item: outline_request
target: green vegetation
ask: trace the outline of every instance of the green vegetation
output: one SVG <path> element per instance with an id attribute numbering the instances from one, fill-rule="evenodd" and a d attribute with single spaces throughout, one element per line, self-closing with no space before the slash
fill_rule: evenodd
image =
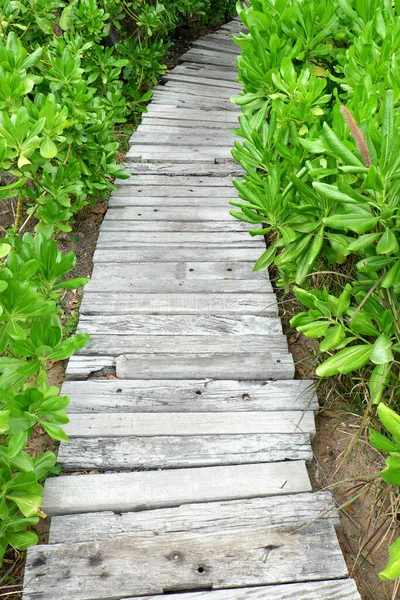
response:
<path id="1" fill-rule="evenodd" d="M 75 253 L 60 253 L 55 240 L 60 231 L 70 232 L 75 213 L 113 189 L 112 179 L 125 176 L 116 160 L 118 144 L 113 134 L 117 130 L 117 139 L 126 139 L 126 122 L 136 120 L 151 96 L 150 88 L 165 69 L 164 58 L 171 45 L 170 36 L 178 24 L 196 18 L 200 23 L 215 22 L 229 15 L 233 4 L 231 0 L 167 0 L 163 2 L 138 0 L 123 2 L 115 0 L 0 0 L 0 170 L 1 174 L 0 201 L 16 198 L 15 220 L 0 242 L 0 564 L 8 545 L 23 551 L 38 540 L 33 527 L 43 515 L 40 509 L 43 491 L 42 483 L 47 476 L 56 472 L 56 456 L 48 451 L 33 459 L 25 450 L 34 427 L 40 427 L 56 440 L 69 441 L 61 426 L 69 421 L 64 411 L 70 400 L 48 381 L 48 370 L 53 361 L 65 360 L 88 342 L 87 334 L 67 336 L 76 329 L 73 316 L 62 329 L 60 299 L 63 290 L 79 288 L 87 282 L 85 278 L 65 279 L 75 266 Z"/>
<path id="2" fill-rule="evenodd" d="M 242 95 L 234 100 L 242 107 L 239 134 L 244 141 L 235 143 L 234 156 L 246 172 L 243 180 L 235 182 L 241 200 L 230 202 L 239 209 L 230 212 L 237 218 L 264 227 L 250 231 L 252 235 L 268 234 L 271 244 L 256 263 L 255 270 L 260 271 L 273 264 L 279 271 L 278 285 L 292 290 L 306 309 L 291 320 L 293 326 L 310 338 L 321 338 L 320 350 L 324 357 L 316 372 L 322 378 L 356 371 L 368 392 L 365 402 L 366 418 L 377 413 L 394 442 L 372 430 L 371 442 L 375 447 L 388 452 L 387 469 L 381 473 L 384 481 L 400 486 L 400 418 L 396 412 L 400 406 L 399 366 L 400 352 L 400 130 L 400 3 L 383 0 L 252 0 L 249 6 L 238 6 L 238 12 L 250 32 L 236 39 L 242 50 L 239 60 L 239 77 L 245 86 Z M 389 566 L 379 575 L 386 580 L 400 576 L 400 540 L 391 546 Z M 315 274 L 339 271 L 344 284 L 338 293 L 336 280 L 322 289 L 314 289 Z"/>

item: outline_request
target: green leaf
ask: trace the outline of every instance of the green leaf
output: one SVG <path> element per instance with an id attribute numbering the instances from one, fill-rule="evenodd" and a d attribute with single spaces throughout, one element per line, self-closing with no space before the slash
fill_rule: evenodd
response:
<path id="1" fill-rule="evenodd" d="M 77 278 L 66 280 L 65 280 L 54 286 L 53 290 L 62 289 L 77 289 L 82 287 L 86 285 L 89 280 L 89 278 L 83 277 L 79 278 Z"/>
<path id="2" fill-rule="evenodd" d="M 321 341 L 320 346 L 320 352 L 326 352 L 332 349 L 337 347 L 337 345 L 341 343 L 345 337 L 345 331 L 343 325 L 334 326 L 329 328 L 325 336 L 324 340 Z"/>
<path id="3" fill-rule="evenodd" d="M 40 153 L 43 158 L 50 159 L 54 158 L 57 154 L 58 150 L 56 145 L 51 139 L 51 138 L 47 136 L 43 140 L 40 146 Z"/>
<path id="4" fill-rule="evenodd" d="M 358 369 L 368 362 L 372 349 L 372 344 L 365 344 L 363 345 L 351 346 L 351 347 L 343 349 L 320 365 L 316 370 L 316 374 L 320 377 L 327 377 L 339 374 L 345 374 Z"/>
<path id="5" fill-rule="evenodd" d="M 9 244 L 5 243 L 0 243 L 0 259 L 3 258 L 8 255 L 11 250 L 11 246 Z M 6 286 L 7 288 L 7 284 L 4 282 L 2 282 L 0 281 L 4 286 L 5 283 L 5 287 L 3 287 L 4 290 Z M 2 291 L 1 288 L 0 291 Z"/>
<path id="6" fill-rule="evenodd" d="M 399 249 L 399 245 L 396 236 L 393 231 L 388 227 L 383 234 L 376 247 L 376 252 L 379 254 L 391 254 L 397 252 Z"/>
<path id="7" fill-rule="evenodd" d="M 51 423 L 38 419 L 38 420 L 47 433 L 54 439 L 59 441 L 68 442 L 70 441 L 69 437 L 65 433 L 63 429 L 59 426 L 53 423 Z"/>
<path id="8" fill-rule="evenodd" d="M 84 347 L 88 342 L 91 337 L 87 334 L 77 334 L 65 340 L 56 346 L 54 349 L 47 357 L 48 360 L 63 360 L 68 358 L 78 350 Z"/>
<path id="9" fill-rule="evenodd" d="M 400 447 L 393 443 L 390 439 L 374 430 L 374 429 L 370 428 L 369 431 L 370 437 L 369 435 L 369 440 L 372 446 L 380 451 L 391 453 L 389 452 L 400 452 Z"/>
<path id="10" fill-rule="evenodd" d="M 267 269 L 273 261 L 275 257 L 276 251 L 275 245 L 270 246 L 259 258 L 255 264 L 253 268 L 253 272 L 258 272 Z"/>
<path id="11" fill-rule="evenodd" d="M 40 508 L 42 501 L 42 496 L 34 495 L 22 492 L 13 492 L 5 496 L 14 502 L 25 517 L 32 517 L 36 515 L 40 512 Z"/>
<path id="12" fill-rule="evenodd" d="M 309 338 L 313 339 L 325 336 L 330 324 L 329 322 L 321 321 L 315 321 L 308 324 L 297 326 L 297 330 L 305 334 Z"/>
<path id="13" fill-rule="evenodd" d="M 318 182 L 313 182 L 313 188 L 317 190 L 320 194 L 329 199 L 334 201 L 338 201 L 346 204 L 350 203 L 353 204 L 357 202 L 355 199 L 350 196 L 339 191 L 339 189 L 335 186 Z"/>
<path id="14" fill-rule="evenodd" d="M 16 549 L 23 551 L 28 549 L 28 548 L 37 544 L 38 538 L 37 534 L 32 531 L 19 531 L 21 532 L 11 533 L 7 532 L 6 537 L 9 544 Z"/>
<path id="15" fill-rule="evenodd" d="M 386 581 L 395 579 L 400 577 L 400 537 L 398 537 L 394 543 L 389 547 L 389 559 L 386 568 L 379 573 L 380 579 Z"/>
<path id="16" fill-rule="evenodd" d="M 393 361 L 394 357 L 391 348 L 393 344 L 391 340 L 385 335 L 380 335 L 376 340 L 373 345 L 372 351 L 370 355 L 370 360 L 374 363 L 378 365 L 387 363 Z"/>
<path id="17" fill-rule="evenodd" d="M 378 405 L 381 400 L 387 384 L 389 380 L 389 377 L 391 369 L 391 364 L 385 363 L 381 364 L 377 364 L 372 371 L 369 382 L 369 391 L 371 402 Z"/>
<path id="18" fill-rule="evenodd" d="M 381 422 L 385 428 L 393 437 L 395 441 L 400 440 L 400 416 L 395 411 L 388 407 L 385 403 L 381 402 L 377 408 L 377 413 L 379 418 Z"/>
<path id="19" fill-rule="evenodd" d="M 70 4 L 64 8 L 60 16 L 59 23 L 60 26 L 63 31 L 66 31 L 72 27 L 74 17 L 73 10 L 73 4 Z"/>

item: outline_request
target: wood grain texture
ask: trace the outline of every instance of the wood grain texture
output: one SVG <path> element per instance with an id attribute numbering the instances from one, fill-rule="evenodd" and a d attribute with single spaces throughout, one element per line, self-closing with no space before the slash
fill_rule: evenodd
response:
<path id="1" fill-rule="evenodd" d="M 201 164 L 187 162 L 177 165 L 166 159 L 163 163 L 159 164 L 132 162 L 127 163 L 124 168 L 126 172 L 138 175 L 153 175 L 171 177 L 179 176 L 202 177 L 218 178 L 228 176 L 234 177 L 243 176 L 243 170 L 238 164 L 221 164 L 214 161 Z M 238 125 L 238 121 L 236 117 L 233 122 L 232 126 Z M 121 180 L 117 179 L 115 183 L 118 185 Z M 159 114 L 156 121 L 159 121 Z M 189 115 L 187 120 L 191 120 Z M 174 120 L 177 118 L 175 114 Z M 210 178 L 210 182 L 214 180 Z"/>
<path id="2" fill-rule="evenodd" d="M 117 514 L 110 512 L 71 515 L 54 517 L 50 533 L 50 544 L 115 539 L 132 536 L 154 536 L 155 532 L 160 536 L 182 532 L 218 532 L 222 524 L 224 529 L 231 530 L 250 528 L 255 526 L 269 528 L 281 525 L 298 527 L 319 518 L 328 519 L 336 525 L 338 521 L 338 515 L 330 492 L 315 492 L 257 498 L 195 504 L 188 504 L 177 507 Z"/>
<path id="3" fill-rule="evenodd" d="M 256 279 L 242 280 L 233 279 L 219 280 L 215 279 L 183 280 L 172 279 L 148 280 L 145 279 L 133 280 L 129 273 L 128 269 L 119 269 L 118 272 L 125 277 L 119 278 L 117 273 L 112 277 L 106 280 L 102 274 L 97 275 L 102 269 L 96 269 L 96 276 L 92 278 L 85 287 L 85 294 L 93 292 L 106 292 L 114 289 L 117 293 L 130 292 L 149 294 L 164 293 L 170 294 L 183 293 L 230 293 L 239 292 L 272 293 L 272 288 L 270 282 Z"/>
<path id="4" fill-rule="evenodd" d="M 131 177 L 113 196 L 121 197 L 126 196 L 132 198 L 158 197 L 162 203 L 161 198 L 172 197 L 187 198 L 190 205 L 190 198 L 207 198 L 211 197 L 216 198 L 237 198 L 237 190 L 231 185 L 218 185 L 214 186 L 212 181 L 208 185 L 198 186 L 194 183 L 190 185 L 183 183 L 183 185 L 165 185 L 161 182 L 157 185 L 137 185 L 135 177 Z"/>
<path id="5" fill-rule="evenodd" d="M 191 62 L 178 65 L 174 68 L 172 72 L 179 75 L 184 74 L 194 75 L 202 77 L 205 77 L 210 80 L 214 80 L 219 84 L 220 81 L 237 82 L 238 75 L 236 69 L 216 67 L 199 63 L 195 63 Z"/>
<path id="6" fill-rule="evenodd" d="M 280 585 L 270 585 L 263 587 L 257 587 L 233 589 L 196 592 L 173 594 L 169 594 L 169 600 L 323 600 L 362 600 L 354 580 L 340 580 L 296 583 Z M 153 600 L 165 600 L 165 596 L 153 596 Z M 135 600 L 146 600 L 145 597 L 137 598 Z M 120 600 L 134 600 L 133 598 L 126 598 Z"/>
<path id="7" fill-rule="evenodd" d="M 70 443 L 61 445 L 58 455 L 58 463 L 66 471 L 96 470 L 100 471 L 121 470 L 142 470 L 196 467 L 275 462 L 290 460 L 304 460 L 309 464 L 313 457 L 311 447 L 310 436 L 306 434 L 287 435 L 271 434 L 200 435 L 192 436 L 177 435 L 173 436 L 147 437 L 141 434 L 137 436 L 132 435 L 121 437 L 72 438 Z"/>
<path id="8" fill-rule="evenodd" d="M 170 120 L 170 119 L 182 121 L 194 121 L 198 120 L 212 123 L 218 120 L 220 124 L 227 123 L 226 127 L 238 127 L 239 125 L 238 119 L 240 115 L 239 111 L 234 111 L 236 112 L 211 109 L 207 110 L 193 107 L 177 106 L 168 110 L 161 106 L 153 103 L 151 103 L 145 115 L 145 118 L 150 119 L 154 118 L 166 120 Z M 226 105 L 227 101 L 224 101 L 224 105 Z M 214 171 L 214 177 L 216 174 Z"/>
<path id="9" fill-rule="evenodd" d="M 193 131 L 175 133 L 159 132 L 156 133 L 144 130 L 136 131 L 133 142 L 134 148 L 138 145 L 149 145 L 154 147 L 155 144 L 159 144 L 182 148 L 184 146 L 193 147 Z M 232 148 L 235 139 L 234 135 L 228 132 L 222 135 L 216 136 L 214 131 L 214 134 L 202 134 L 196 137 L 196 143 L 197 147 L 204 147 L 211 150 L 218 146 Z"/>
<path id="10" fill-rule="evenodd" d="M 275 335 L 250 335 L 244 334 L 239 337 L 235 334 L 213 335 L 190 335 L 183 329 L 175 335 L 158 335 L 158 331 L 154 330 L 151 334 L 133 336 L 127 332 L 123 335 L 119 334 L 92 334 L 88 344 L 83 348 L 76 352 L 76 355 L 121 355 L 137 353 L 146 354 L 162 354 L 183 353 L 199 355 L 213 353 L 241 353 L 245 350 L 253 354 L 272 357 L 283 352 L 288 353 L 287 338 L 281 334 Z"/>
<path id="11" fill-rule="evenodd" d="M 62 387 L 62 393 L 70 397 L 68 414 L 87 412 L 99 413 L 128 412 L 156 412 L 160 413 L 177 412 L 211 412 L 294 411 L 317 410 L 318 404 L 313 382 L 309 380 L 270 381 L 200 380 L 121 380 L 65 381 Z"/>
<path id="12" fill-rule="evenodd" d="M 237 59 L 237 55 L 229 55 L 214 50 L 210 50 L 200 49 L 194 47 L 190 50 L 181 56 L 181 62 L 191 62 L 210 65 L 212 67 L 216 66 L 231 67 L 235 67 Z"/>
<path id="13" fill-rule="evenodd" d="M 172 71 L 164 76 L 164 81 L 175 81 L 179 83 L 188 83 L 192 85 L 197 85 L 206 86 L 231 90 L 232 94 L 239 93 L 243 88 L 243 84 L 233 81 L 228 81 L 212 79 L 211 77 L 203 77 L 191 74 L 186 71 L 179 73 L 175 68 Z"/>
<path id="14" fill-rule="evenodd" d="M 107 214 L 105 219 L 102 224 L 102 231 L 110 231 L 127 232 L 125 231 L 160 232 L 164 233 L 173 232 L 215 232 L 215 238 L 221 232 L 249 232 L 249 225 L 241 221 L 234 219 L 230 221 L 196 221 L 192 222 L 188 221 L 156 221 L 149 216 L 148 219 L 128 221 L 111 218 Z"/>
<path id="15" fill-rule="evenodd" d="M 347 569 L 337 541 L 333 525 L 328 521 L 317 521 L 296 532 L 291 528 L 278 527 L 267 530 L 258 528 L 212 533 L 182 533 L 173 535 L 111 540 L 84 543 L 76 545 L 62 544 L 51 546 L 39 546 L 30 552 L 26 568 L 27 585 L 25 595 L 27 599 L 52 598 L 59 600 L 91 600 L 120 598 L 120 589 L 130 596 L 157 594 L 179 590 L 216 589 L 304 581 L 346 577 Z"/>
<path id="16" fill-rule="evenodd" d="M 145 314 L 151 313 L 170 314 L 229 314 L 278 316 L 277 300 L 273 294 L 253 293 L 210 294 L 202 293 L 159 294 L 119 293 L 96 293 L 84 296 L 81 306 L 81 314 L 93 315 L 98 314 L 119 314 L 119 315 L 136 313 Z"/>
<path id="17" fill-rule="evenodd" d="M 314 413 L 310 410 L 303 413 L 296 411 L 284 411 L 274 412 L 255 411 L 251 412 L 236 412 L 230 413 L 222 412 L 158 413 L 123 413 L 71 414 L 69 423 L 64 426 L 67 435 L 72 438 L 90 438 L 107 437 L 111 438 L 131 436 L 149 437 L 162 436 L 196 436 L 219 435 L 254 434 L 287 434 L 308 433 L 313 435 L 315 431 Z"/>
<path id="18" fill-rule="evenodd" d="M 196 188 L 200 195 L 202 195 L 200 188 L 205 187 L 214 189 L 217 187 L 227 187 L 233 190 L 232 177 L 222 176 L 211 177 L 206 175 L 200 176 L 177 175 L 170 178 L 167 174 L 140 174 L 132 173 L 128 179 L 118 180 L 118 194 L 121 194 L 123 190 L 126 186 L 133 186 L 140 189 L 144 186 L 149 187 L 161 187 L 167 193 L 166 189 L 171 186 L 177 188 L 186 187 L 190 189 Z M 155 128 L 164 126 L 154 125 Z M 144 166 L 139 164 L 140 167 Z"/>
<path id="19" fill-rule="evenodd" d="M 230 224 L 234 221 L 229 213 L 228 205 L 226 208 L 208 207 L 159 207 L 156 212 L 152 207 L 133 208 L 135 207 L 112 208 L 108 210 L 106 217 L 108 221 L 112 220 L 147 221 L 151 220 L 158 221 L 170 221 L 183 222 L 187 221 L 192 222 L 204 221 L 208 222 L 213 221 L 226 221 Z"/>
<path id="20" fill-rule="evenodd" d="M 143 263 L 150 262 L 178 262 L 183 261 L 202 262 L 206 257 L 208 261 L 236 262 L 239 261 L 256 261 L 259 255 L 260 250 L 256 243 L 254 246 L 249 248 L 220 248 L 212 246 L 199 249 L 190 247 L 170 248 L 172 247 L 134 248 L 106 248 L 108 249 L 97 248 L 94 254 L 93 261 L 96 263 L 114 263 L 139 262 Z"/>
<path id="21" fill-rule="evenodd" d="M 43 508 L 44 512 L 50 516 L 65 514 L 86 513 L 111 510 L 115 512 L 124 512 L 181 505 L 196 502 L 205 502 L 249 498 L 254 498 L 312 491 L 304 461 L 286 461 L 285 462 L 169 470 L 125 473 L 117 473 L 51 478 L 46 481 Z"/>
<path id="22" fill-rule="evenodd" d="M 225 232 L 199 232 L 195 231 L 189 232 L 163 232 L 162 234 L 155 232 L 124 232 L 123 236 L 117 237 L 114 232 L 106 231 L 100 231 L 97 246 L 100 247 L 104 246 L 108 247 L 112 245 L 116 247 L 141 246 L 169 246 L 192 247 L 210 247 L 215 246 L 216 248 L 229 247 L 236 248 L 252 246 L 253 247 L 258 246 L 261 252 L 263 249 L 263 239 L 256 240 L 249 235 L 247 231 Z M 114 199 L 110 200 L 114 203 Z"/>

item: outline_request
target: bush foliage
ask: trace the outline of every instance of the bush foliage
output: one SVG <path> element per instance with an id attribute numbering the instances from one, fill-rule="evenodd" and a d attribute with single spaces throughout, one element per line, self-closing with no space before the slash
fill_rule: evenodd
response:
<path id="1" fill-rule="evenodd" d="M 233 154 L 245 170 L 244 180 L 235 182 L 241 200 L 230 202 L 238 209 L 230 212 L 238 219 L 258 225 L 251 235 L 269 234 L 270 244 L 255 265 L 256 272 L 274 264 L 279 272 L 278 285 L 291 288 L 306 309 L 291 320 L 292 325 L 309 338 L 320 338 L 320 351 L 328 355 L 317 369 L 317 376 L 326 377 L 357 371 L 366 388 L 368 411 L 378 404 L 378 414 L 394 442 L 372 431 L 370 440 L 376 447 L 388 451 L 387 468 L 382 474 L 386 481 L 400 486 L 400 417 L 386 404 L 399 408 L 400 312 L 400 215 L 399 211 L 400 173 L 400 3 L 385 0 L 251 0 L 250 6 L 238 6 L 238 11 L 249 32 L 236 40 L 241 47 L 238 76 L 244 85 L 243 94 L 234 100 L 242 109 L 239 133 L 243 141 L 236 142 Z M 338 291 L 336 284 L 314 289 L 315 273 L 340 271 L 343 287 Z M 400 576 L 400 541 L 392 547 L 389 565 L 381 574 L 382 579 Z"/>
<path id="2" fill-rule="evenodd" d="M 70 400 L 48 381 L 48 369 L 54 361 L 66 359 L 88 342 L 88 335 L 80 334 L 67 338 L 62 331 L 60 300 L 64 290 L 78 288 L 85 284 L 85 279 L 65 279 L 75 266 L 75 253 L 60 253 L 54 239 L 60 231 L 69 232 L 75 214 L 85 206 L 113 189 L 112 179 L 125 176 L 116 160 L 118 149 L 113 133 L 116 125 L 135 120 L 151 97 L 150 88 L 165 70 L 164 59 L 171 46 L 170 36 L 178 25 L 195 19 L 201 24 L 227 17 L 233 8 L 233 0 L 171 0 L 159 1 L 75 0 L 0 0 L 0 169 L 1 173 L 0 202 L 15 197 L 15 222 L 0 241 L 0 564 L 8 545 L 23 551 L 38 540 L 33 527 L 43 515 L 40 509 L 43 491 L 42 482 L 48 475 L 57 472 L 55 455 L 49 451 L 33 459 L 25 450 L 33 429 L 40 427 L 56 440 L 69 441 L 61 426 L 69 421 L 64 411 Z"/>

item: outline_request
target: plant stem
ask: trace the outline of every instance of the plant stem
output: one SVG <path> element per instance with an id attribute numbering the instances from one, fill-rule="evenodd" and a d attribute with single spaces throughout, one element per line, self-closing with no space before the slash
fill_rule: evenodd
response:
<path id="1" fill-rule="evenodd" d="M 18 235 L 19 233 L 22 219 L 23 211 L 24 199 L 21 193 L 18 196 L 16 212 L 15 220 L 14 225 L 14 232 Z"/>

